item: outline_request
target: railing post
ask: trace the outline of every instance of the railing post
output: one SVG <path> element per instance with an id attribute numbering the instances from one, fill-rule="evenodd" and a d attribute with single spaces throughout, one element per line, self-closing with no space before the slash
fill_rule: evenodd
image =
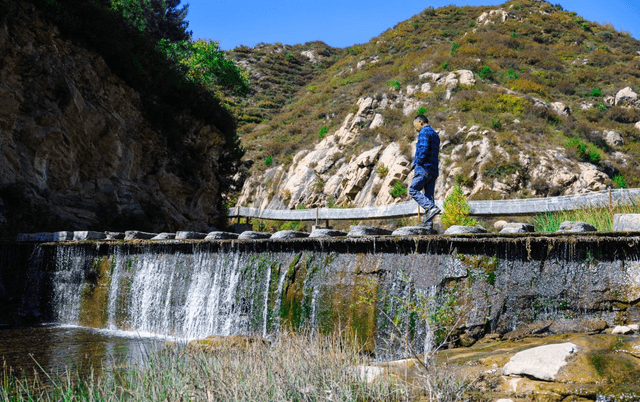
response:
<path id="1" fill-rule="evenodd" d="M 318 214 L 318 207 L 315 208 L 316 216 L 315 224 L 317 227 L 319 223 Z"/>

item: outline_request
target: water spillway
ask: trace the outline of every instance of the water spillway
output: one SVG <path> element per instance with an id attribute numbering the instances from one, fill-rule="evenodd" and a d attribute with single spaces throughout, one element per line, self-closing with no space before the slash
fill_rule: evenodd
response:
<path id="1" fill-rule="evenodd" d="M 253 334 L 271 337 L 283 328 L 335 331 L 357 335 L 364 349 L 381 357 L 402 355 L 403 344 L 423 344 L 429 324 L 437 339 L 439 328 L 454 326 L 459 339 L 477 338 L 489 332 L 508 332 L 528 323 L 543 320 L 598 318 L 612 325 L 640 314 L 640 265 L 637 246 L 640 237 L 602 234 L 590 236 L 481 236 L 396 238 L 388 237 L 322 239 L 164 242 L 146 241 L 122 242 L 67 242 L 36 244 L 0 244 L 0 324 L 37 321 L 196 338 L 212 335 Z"/>

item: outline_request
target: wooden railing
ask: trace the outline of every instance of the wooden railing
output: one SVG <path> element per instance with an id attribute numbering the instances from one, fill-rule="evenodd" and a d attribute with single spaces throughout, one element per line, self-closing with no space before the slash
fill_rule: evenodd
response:
<path id="1" fill-rule="evenodd" d="M 471 209 L 470 215 L 477 216 L 495 216 L 528 215 L 545 212 L 571 210 L 591 206 L 611 206 L 640 199 L 640 189 L 616 189 L 571 196 L 564 196 L 540 198 L 476 201 L 468 201 Z M 254 218 L 283 221 L 349 220 L 388 219 L 419 215 L 418 206 L 413 200 L 390 205 L 361 208 L 318 208 L 298 210 L 275 210 L 244 207 L 237 206 L 228 210 L 228 216 L 232 218 Z M 437 205 L 442 208 L 442 201 L 436 201 Z"/>

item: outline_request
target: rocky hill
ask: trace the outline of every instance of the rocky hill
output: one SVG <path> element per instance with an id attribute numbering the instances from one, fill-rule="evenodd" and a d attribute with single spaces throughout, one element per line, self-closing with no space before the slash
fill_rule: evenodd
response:
<path id="1" fill-rule="evenodd" d="M 158 82 L 176 78 L 170 74 L 161 76 L 144 65 L 140 54 L 148 47 L 143 38 L 104 16 L 96 16 L 98 23 L 61 14 L 67 25 L 64 30 L 51 22 L 51 13 L 42 13 L 43 4 L 24 1 L 0 1 L 0 235 L 24 231 L 69 230 L 117 230 L 132 229 L 156 231 L 185 229 L 207 231 L 215 226 L 221 216 L 221 182 L 224 178 L 224 147 L 235 134 L 232 117 L 220 107 L 191 99 L 187 102 L 180 91 Z M 127 65 L 125 57 L 129 57 L 136 65 Z M 84 5 L 68 8 L 76 11 Z"/>
<path id="2" fill-rule="evenodd" d="M 326 63 L 300 85 L 293 96 L 269 114 L 242 124 L 242 142 L 247 151 L 245 159 L 250 168 L 237 204 L 265 208 L 286 208 L 384 205 L 408 199 L 405 191 L 413 176 L 410 170 L 415 136 L 410 123 L 415 113 L 424 112 L 441 136 L 440 175 L 436 188 L 436 199 L 443 199 L 457 183 L 471 199 L 495 199 L 576 194 L 610 187 L 640 186 L 637 173 L 640 154 L 640 104 L 636 93 L 640 88 L 640 42 L 610 26 L 593 23 L 548 2 L 535 0 L 514 0 L 497 7 L 458 7 L 430 8 L 361 45 L 331 52 L 335 62 Z M 239 50 L 249 71 L 255 64 L 255 54 L 266 52 L 264 46 Z M 305 49 L 274 47 L 295 60 L 311 59 Z M 273 81 L 267 87 L 276 92 L 283 84 Z M 269 102 L 250 97 L 249 102 Z"/>

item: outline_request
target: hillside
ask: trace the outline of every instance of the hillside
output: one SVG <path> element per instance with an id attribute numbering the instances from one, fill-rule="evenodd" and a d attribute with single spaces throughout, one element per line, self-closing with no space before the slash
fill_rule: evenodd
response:
<path id="1" fill-rule="evenodd" d="M 299 82 L 271 80 L 263 69 L 261 80 L 265 92 L 253 94 L 246 102 L 254 106 L 243 109 L 256 118 L 240 118 L 248 177 L 237 201 L 239 205 L 275 208 L 384 205 L 408 199 L 405 191 L 413 176 L 410 170 L 414 137 L 410 121 L 417 112 L 425 112 L 441 136 L 440 175 L 436 188 L 436 199 L 442 199 L 458 183 L 471 199 L 493 199 L 576 194 L 613 187 L 638 186 L 640 104 L 634 91 L 640 90 L 640 42 L 610 26 L 597 24 L 541 0 L 514 0 L 497 7 L 457 7 L 429 8 L 365 43 L 342 50 L 329 48 L 329 60 Z M 266 49 L 294 60 L 304 60 L 303 50 L 295 47 L 266 45 L 235 50 L 250 72 Z M 266 91 L 288 95 L 273 101 L 278 107 L 265 107 L 269 113 L 257 113 L 258 104 L 268 105 L 271 97 Z"/>

